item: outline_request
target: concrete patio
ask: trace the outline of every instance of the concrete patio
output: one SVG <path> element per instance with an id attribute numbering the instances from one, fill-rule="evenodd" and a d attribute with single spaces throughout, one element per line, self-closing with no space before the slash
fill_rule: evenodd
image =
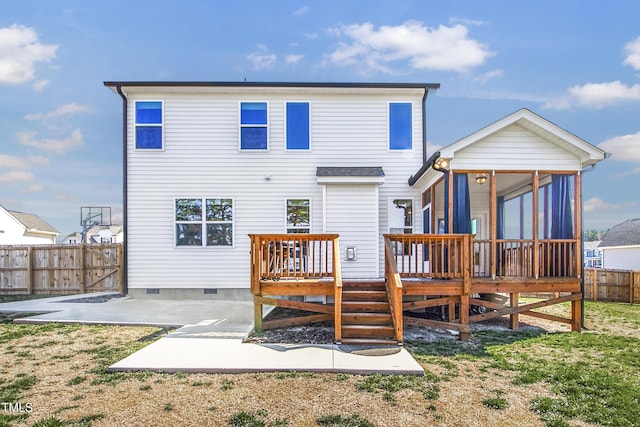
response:
<path id="1" fill-rule="evenodd" d="M 114 294 L 85 294 L 0 304 L 0 311 L 42 313 L 19 319 L 14 323 L 44 323 L 55 322 L 68 323 L 171 327 L 177 329 L 166 336 L 111 366 L 110 371 L 205 372 L 219 372 L 232 373 L 278 371 L 338 372 L 358 374 L 400 374 L 423 375 L 424 371 L 404 347 L 370 347 L 339 345 L 291 344 L 266 344 L 244 343 L 244 339 L 252 330 L 253 303 L 246 301 L 178 300 L 141 298 L 112 298 Z"/>

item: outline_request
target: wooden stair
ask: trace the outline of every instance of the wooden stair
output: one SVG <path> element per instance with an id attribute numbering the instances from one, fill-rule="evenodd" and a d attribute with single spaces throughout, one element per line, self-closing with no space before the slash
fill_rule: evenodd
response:
<path id="1" fill-rule="evenodd" d="M 342 300 L 342 344 L 377 345 L 393 345 L 397 344 L 395 337 L 389 303 L 384 280 L 369 280 L 363 281 L 347 280 L 343 281 Z"/>

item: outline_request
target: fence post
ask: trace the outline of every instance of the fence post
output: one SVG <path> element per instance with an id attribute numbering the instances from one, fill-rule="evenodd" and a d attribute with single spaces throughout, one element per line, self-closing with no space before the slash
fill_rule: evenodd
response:
<path id="1" fill-rule="evenodd" d="M 81 243 L 79 247 L 77 248 L 79 253 L 80 275 L 79 285 L 79 289 L 80 293 L 86 293 L 86 289 L 85 266 L 85 245 Z"/>
<path id="2" fill-rule="evenodd" d="M 27 268 L 25 280 L 28 294 L 32 294 L 33 292 L 33 249 L 30 245 L 27 250 Z"/>
<path id="3" fill-rule="evenodd" d="M 592 301 L 596 302 L 598 298 L 598 274 L 597 269 L 594 268 L 592 271 Z"/>
<path id="4" fill-rule="evenodd" d="M 635 271 L 631 270 L 630 272 L 630 276 L 629 285 L 630 286 L 629 291 L 629 303 L 632 304 L 634 303 L 634 288 L 635 284 L 634 283 L 635 275 Z"/>

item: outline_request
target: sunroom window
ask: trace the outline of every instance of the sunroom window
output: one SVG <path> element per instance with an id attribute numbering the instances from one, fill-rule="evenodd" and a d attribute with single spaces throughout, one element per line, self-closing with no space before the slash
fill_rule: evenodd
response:
<path id="1" fill-rule="evenodd" d="M 154 149 L 159 150 L 163 149 L 163 106 L 161 101 L 135 101 L 135 149 Z"/>
<path id="2" fill-rule="evenodd" d="M 240 148 L 243 150 L 268 150 L 268 123 L 267 102 L 240 102 Z"/>

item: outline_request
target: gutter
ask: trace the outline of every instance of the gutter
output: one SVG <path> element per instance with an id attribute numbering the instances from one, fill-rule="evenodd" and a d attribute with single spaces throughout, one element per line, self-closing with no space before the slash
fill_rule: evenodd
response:
<path id="1" fill-rule="evenodd" d="M 127 184 L 128 178 L 128 172 L 127 138 L 128 130 L 127 126 L 128 120 L 128 101 L 126 96 L 122 91 L 121 85 L 117 84 L 115 87 L 116 91 L 122 99 L 123 111 L 122 133 L 123 153 L 123 230 L 124 237 L 123 242 L 122 279 L 122 293 L 128 294 L 128 219 L 128 188 Z"/>
<path id="2" fill-rule="evenodd" d="M 408 181 L 409 185 L 411 186 L 415 185 L 420 178 L 426 173 L 428 169 L 433 168 L 435 162 L 440 156 L 440 150 L 432 155 L 429 159 L 424 160 L 423 165 L 416 173 L 416 174 L 410 177 Z M 426 157 L 426 137 L 425 139 L 424 146 L 425 150 L 423 156 Z"/>

